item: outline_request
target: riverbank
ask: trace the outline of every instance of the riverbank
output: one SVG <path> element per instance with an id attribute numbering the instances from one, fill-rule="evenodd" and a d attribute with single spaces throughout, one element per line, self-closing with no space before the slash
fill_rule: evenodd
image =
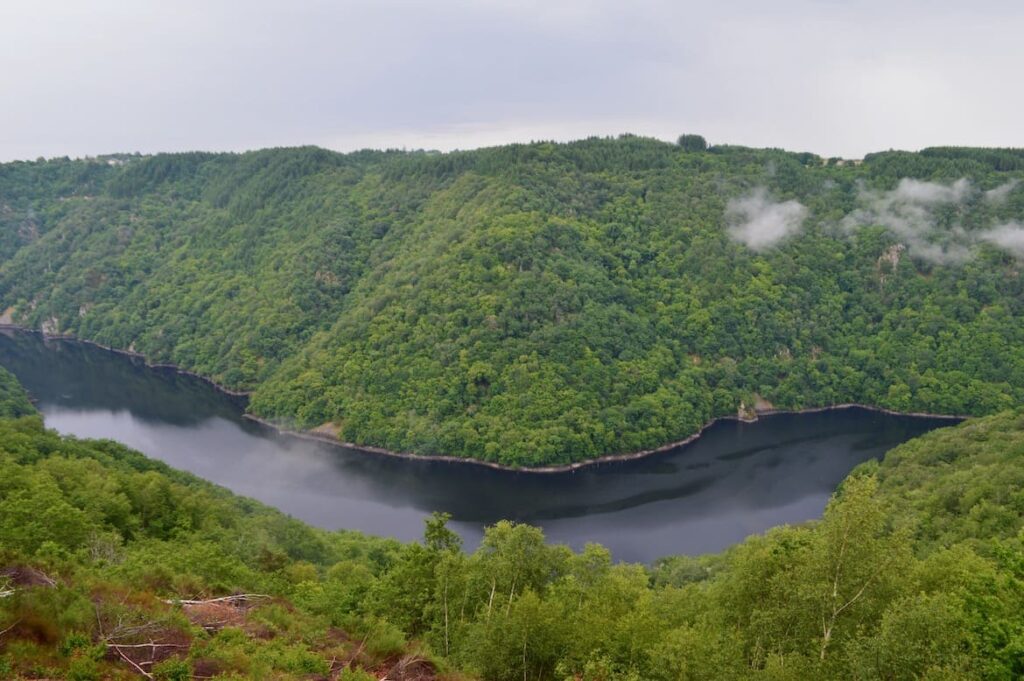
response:
<path id="1" fill-rule="evenodd" d="M 240 391 L 229 388 L 204 375 L 184 369 L 177 365 L 170 363 L 151 363 L 144 354 L 134 351 L 106 345 L 87 339 L 80 338 L 71 334 L 50 334 L 38 329 L 34 329 L 14 324 L 6 323 L 0 325 L 0 332 L 7 330 L 38 335 L 45 341 L 55 340 L 86 344 L 113 353 L 139 360 L 148 368 L 167 370 L 201 380 L 222 392 L 233 397 L 247 397 L 251 395 L 252 391 Z"/>
<path id="2" fill-rule="evenodd" d="M 923 412 L 903 412 L 861 403 L 842 403 L 830 405 L 791 410 L 774 408 L 755 410 L 752 416 L 726 415 L 711 419 L 695 432 L 686 437 L 653 448 L 623 453 L 611 454 L 572 463 L 532 467 L 516 466 L 475 459 L 445 455 L 429 455 L 391 450 L 381 447 L 344 441 L 323 429 L 296 430 L 249 413 L 243 413 L 244 418 L 286 436 L 319 442 L 367 454 L 410 460 L 479 466 L 507 472 L 537 474 L 561 474 L 573 472 L 587 467 L 626 462 L 664 453 L 694 443 L 712 426 L 721 421 L 752 423 L 765 416 L 789 414 L 793 415 L 819 413 L 837 410 L 856 409 L 897 416 L 943 419 L 956 422 L 970 417 L 965 415 L 934 414 Z M 139 360 L 148 368 L 171 371 L 201 380 L 221 392 L 236 398 L 249 396 L 252 392 L 232 390 L 205 376 L 169 363 L 150 363 L 144 355 L 135 351 L 116 348 L 68 334 L 47 334 L 42 331 L 12 324 L 0 324 L 0 329 L 37 335 L 45 341 L 52 340 L 86 344 L 113 353 Z"/>
<path id="3" fill-rule="evenodd" d="M 687 437 L 654 448 L 619 454 L 611 454 L 573 463 L 533 467 L 514 466 L 468 458 L 443 455 L 427 455 L 390 450 L 376 446 L 345 442 L 334 436 L 312 430 L 293 430 L 246 412 L 243 417 L 281 434 L 306 440 L 316 441 L 364 453 L 413 460 L 475 465 L 508 472 L 538 474 L 564 474 L 593 466 L 631 461 L 663 453 L 692 444 L 700 438 L 706 430 L 719 422 L 755 423 L 762 417 L 777 415 L 793 415 L 819 413 L 851 409 L 856 409 L 888 415 L 949 420 L 952 424 L 973 417 L 964 415 L 933 414 L 921 412 L 902 412 L 885 408 L 855 403 L 844 403 L 834 405 L 793 410 L 775 409 L 758 412 L 756 417 L 750 418 L 728 415 L 709 420 L 699 430 Z"/>

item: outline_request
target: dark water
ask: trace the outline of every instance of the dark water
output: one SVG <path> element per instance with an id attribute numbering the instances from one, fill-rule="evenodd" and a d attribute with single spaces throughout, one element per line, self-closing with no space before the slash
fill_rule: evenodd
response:
<path id="1" fill-rule="evenodd" d="M 0 335 L 0 363 L 21 379 L 52 428 L 79 436 L 113 438 L 155 457 L 324 528 L 350 528 L 411 541 L 421 535 L 423 518 L 435 509 L 452 513 L 454 527 L 472 548 L 478 541 L 484 525 L 506 518 L 542 525 L 549 539 L 579 547 L 588 542 L 602 542 L 620 560 L 649 561 L 667 554 L 712 552 L 778 524 L 802 522 L 820 515 L 831 492 L 855 465 L 885 452 L 897 444 L 950 421 L 885 415 L 856 409 L 815 414 L 770 416 L 754 424 L 720 421 L 690 446 L 638 461 L 604 464 L 565 474 L 543 475 L 497 471 L 477 466 L 392 459 L 281 435 L 241 417 L 244 402 L 224 395 L 202 381 L 170 370 L 150 369 L 135 360 L 83 344 L 64 341 L 45 341 L 33 334 L 6 332 Z"/>

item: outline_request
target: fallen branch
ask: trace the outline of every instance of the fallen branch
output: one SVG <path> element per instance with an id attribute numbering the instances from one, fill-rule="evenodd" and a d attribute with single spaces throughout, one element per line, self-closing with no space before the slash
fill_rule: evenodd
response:
<path id="1" fill-rule="evenodd" d="M 163 602 L 173 605 L 177 604 L 185 606 L 192 606 L 225 603 L 233 604 L 241 602 L 256 601 L 270 599 L 271 595 L 259 594 L 237 594 L 239 595 L 227 596 L 202 600 L 168 599 Z"/>
<path id="2" fill-rule="evenodd" d="M 21 619 L 19 619 L 4 629 L 0 631 L 0 636 L 2 636 L 13 630 L 21 621 Z"/>
<path id="3" fill-rule="evenodd" d="M 411 665 L 426 662 L 425 658 L 413 655 L 415 656 L 407 656 L 400 658 L 396 664 L 389 670 L 385 676 L 385 679 L 391 676 L 391 674 L 397 671 L 404 675 L 405 670 Z"/>
<path id="4" fill-rule="evenodd" d="M 9 590 L 13 587 L 23 587 L 42 586 L 51 588 L 55 588 L 57 584 L 54 579 L 38 569 L 22 566 L 11 566 L 0 571 L 0 591 L 5 591 Z"/>
<path id="5" fill-rule="evenodd" d="M 355 651 L 350 657 L 344 666 L 351 666 L 354 662 L 357 659 L 364 649 L 369 635 L 364 637 Z"/>
<path id="6" fill-rule="evenodd" d="M 119 649 L 119 647 L 113 644 L 108 644 L 108 646 L 112 647 L 119 656 L 137 670 L 141 674 L 147 678 L 152 679 L 154 678 L 152 674 L 144 670 L 139 664 L 135 663 L 132 659 Z"/>
<path id="7" fill-rule="evenodd" d="M 109 642 L 150 634 L 160 629 L 161 625 L 156 622 L 148 622 L 134 626 L 126 626 L 119 617 L 117 625 L 102 637 L 104 641 Z M 102 626 L 99 631 L 102 635 Z"/>
<path id="8" fill-rule="evenodd" d="M 153 641 L 138 644 L 118 643 L 113 642 L 108 639 L 104 641 L 107 648 L 114 651 L 120 658 L 127 662 L 137 671 L 148 678 L 154 677 L 142 667 L 152 668 L 156 661 L 156 655 L 157 649 L 162 648 L 189 649 L 189 645 L 173 643 L 157 643 Z M 139 649 L 149 649 L 149 655 L 151 659 L 147 661 L 136 661 L 129 655 L 125 653 L 125 649 L 129 651 Z"/>

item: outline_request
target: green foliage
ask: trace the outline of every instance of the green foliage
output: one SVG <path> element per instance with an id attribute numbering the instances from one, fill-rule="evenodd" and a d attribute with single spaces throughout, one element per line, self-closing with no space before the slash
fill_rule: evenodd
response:
<path id="1" fill-rule="evenodd" d="M 343 155 L 313 148 L 267 150 L 243 154 L 181 154 L 0 165 L 0 308 L 22 324 L 139 352 L 156 362 L 171 362 L 237 389 L 254 390 L 250 410 L 268 419 L 304 428 L 332 424 L 342 440 L 425 454 L 444 454 L 526 466 L 577 461 L 609 453 L 642 450 L 685 438 L 711 419 L 766 400 L 779 409 L 862 402 L 899 410 L 975 414 L 994 413 L 1024 401 L 1024 285 L 1018 260 L 988 245 L 966 262 L 938 266 L 909 252 L 893 261 L 900 235 L 877 225 L 851 233 L 836 226 L 856 206 L 860 188 L 891 189 L 903 178 L 948 182 L 966 177 L 984 191 L 1024 176 L 1020 150 L 942 148 L 870 155 L 862 164 L 824 161 L 813 155 L 707 144 L 697 135 L 682 135 L 678 145 L 628 135 L 563 144 L 541 143 L 445 154 L 361 152 Z M 755 252 L 727 237 L 723 217 L 726 202 L 761 186 L 780 199 L 798 199 L 812 211 L 806 228 L 779 248 Z M 990 223 L 1024 220 L 1024 187 L 1016 187 L 998 204 L 977 199 L 940 218 L 939 241 L 956 238 L 955 218 L 970 232 Z"/>
<path id="2" fill-rule="evenodd" d="M 193 678 L 191 666 L 184 660 L 171 658 L 152 666 L 153 679 L 161 681 L 189 681 Z"/>
<path id="3" fill-rule="evenodd" d="M 0 587 L 0 668 L 6 676 L 84 679 L 133 678 L 137 672 L 107 646 L 167 646 L 150 673 L 161 680 L 220 674 L 222 678 L 297 679 L 337 674 L 342 678 L 397 678 L 411 671 L 442 679 L 444 669 L 489 680 L 850 679 L 1014 679 L 1024 675 L 1024 412 L 1018 409 L 925 434 L 852 473 L 835 493 L 819 521 L 757 535 L 717 556 L 669 557 L 650 567 L 614 563 L 607 549 L 591 544 L 580 553 L 546 543 L 541 529 L 505 521 L 486 529 L 479 548 L 467 555 L 441 513 L 426 519 L 423 543 L 400 544 L 347 532 L 319 531 L 108 441 L 77 440 L 45 430 L 38 418 L 0 419 Z M 252 604 L 181 605 L 181 599 L 255 593 Z"/>
<path id="4" fill-rule="evenodd" d="M 59 654 L 64 657 L 71 657 L 79 651 L 86 650 L 91 647 L 91 641 L 89 637 L 81 633 L 73 632 L 63 639 L 60 643 L 58 650 Z"/>
<path id="5" fill-rule="evenodd" d="M 309 527 L 253 501 L 236 497 L 223 489 L 149 459 L 112 441 L 78 441 L 43 429 L 37 417 L 0 421 L 0 532 L 4 550 L 24 557 L 63 556 L 72 561 L 85 559 L 132 578 L 166 588 L 190 581 L 197 594 L 209 588 L 230 590 L 267 582 L 289 584 L 317 574 L 309 560 L 324 567 L 369 554 L 387 563 L 398 547 L 397 541 L 367 539 L 352 533 L 327 533 Z M 281 555 L 281 563 L 267 560 L 268 555 Z"/>
<path id="6" fill-rule="evenodd" d="M 343 669 L 338 677 L 339 681 L 377 681 L 377 678 L 373 675 L 363 670 L 350 668 L 347 667 Z"/>
<path id="7" fill-rule="evenodd" d="M 0 418 L 16 418 L 33 415 L 37 413 L 36 409 L 31 403 L 24 389 L 13 375 L 4 368 L 0 366 Z"/>
<path id="8" fill-rule="evenodd" d="M 699 152 L 706 151 L 708 146 L 704 137 L 696 134 L 682 134 L 677 141 L 677 145 L 685 151 L 692 152 Z"/>

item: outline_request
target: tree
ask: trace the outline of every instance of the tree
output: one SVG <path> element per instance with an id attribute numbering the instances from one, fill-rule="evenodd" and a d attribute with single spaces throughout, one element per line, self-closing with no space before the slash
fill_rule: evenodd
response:
<path id="1" fill-rule="evenodd" d="M 687 152 L 701 152 L 706 150 L 708 145 L 704 137 L 696 134 L 683 134 L 678 138 L 677 143 L 680 148 Z"/>

